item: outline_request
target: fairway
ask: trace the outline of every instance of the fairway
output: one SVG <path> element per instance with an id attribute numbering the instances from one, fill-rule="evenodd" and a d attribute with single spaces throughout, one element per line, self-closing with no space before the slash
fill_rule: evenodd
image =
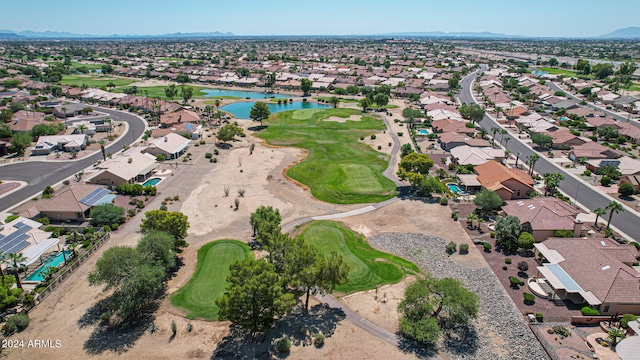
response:
<path id="1" fill-rule="evenodd" d="M 365 237 L 348 229 L 341 223 L 329 221 L 315 221 L 304 226 L 301 235 L 306 241 L 324 255 L 328 256 L 333 252 L 340 254 L 345 262 L 349 267 L 348 282 L 337 287 L 335 290 L 343 294 L 372 289 L 379 285 L 398 283 L 406 274 L 419 274 L 419 268 L 412 263 L 399 257 L 376 250 L 370 247 Z"/>
<path id="2" fill-rule="evenodd" d="M 344 204 L 380 202 L 396 196 L 396 185 L 382 174 L 388 165 L 389 156 L 375 150 L 369 146 L 358 141 L 362 137 L 367 137 L 386 129 L 381 119 L 354 109 L 337 108 L 339 109 L 319 109 L 290 111 L 274 114 L 265 123 L 267 128 L 253 134 L 272 145 L 301 147 L 308 150 L 308 155 L 303 161 L 287 170 L 287 176 L 307 186 L 315 197 L 325 202 Z M 352 115 L 364 115 L 360 121 L 350 121 L 343 123 L 322 120 L 334 116 L 346 118 Z"/>
<path id="3" fill-rule="evenodd" d="M 226 278 L 230 275 L 229 266 L 236 261 L 240 261 L 252 255 L 249 246 L 244 243 L 233 240 L 219 240 L 206 244 L 198 250 L 198 260 L 196 270 L 189 282 L 182 287 L 170 297 L 172 305 L 184 309 L 188 317 L 198 318 L 216 321 L 219 309 L 215 304 L 215 300 L 223 295 L 227 285 Z"/>
<path id="4" fill-rule="evenodd" d="M 96 76 L 88 75 L 84 76 L 76 75 L 64 75 L 61 81 L 61 85 L 71 86 L 73 85 L 78 86 L 82 86 L 83 84 L 89 87 L 98 87 L 105 86 L 110 83 L 112 83 L 116 86 L 124 86 L 132 83 L 136 80 L 121 78 L 105 76 Z"/>
<path id="5" fill-rule="evenodd" d="M 150 98 L 160 98 L 165 100 L 169 100 L 165 93 L 165 89 L 169 86 L 158 86 L 144 87 L 138 86 L 138 95 L 142 95 L 147 96 Z M 200 90 L 203 88 L 193 86 L 186 84 L 185 86 L 193 88 L 193 98 L 203 97 L 204 93 Z M 182 99 L 180 92 L 180 86 L 176 86 L 178 92 L 173 99 Z M 120 86 L 115 89 L 116 92 L 124 92 L 125 89 L 129 87 L 126 86 Z"/>

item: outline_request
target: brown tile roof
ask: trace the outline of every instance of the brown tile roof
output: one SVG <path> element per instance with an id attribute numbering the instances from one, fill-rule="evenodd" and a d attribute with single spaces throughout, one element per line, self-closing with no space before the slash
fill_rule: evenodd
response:
<path id="1" fill-rule="evenodd" d="M 518 169 L 511 169 L 496 161 L 489 161 L 481 165 L 475 167 L 475 171 L 478 175 L 478 180 L 482 185 L 484 187 L 488 189 L 496 189 L 504 187 L 503 183 L 512 179 L 533 188 L 534 181 L 529 175 Z"/>
<path id="2" fill-rule="evenodd" d="M 538 198 L 517 200 L 508 200 L 502 210 L 508 215 L 515 216 L 519 218 L 522 224 L 526 223 L 530 223 L 533 230 L 573 230 L 575 217 L 580 211 L 563 201 L 553 197 L 542 197 Z"/>
<path id="3" fill-rule="evenodd" d="M 63 188 L 56 193 L 50 198 L 43 198 L 36 201 L 31 201 L 17 207 L 10 212 L 15 213 L 22 213 L 26 212 L 33 213 L 35 208 L 39 212 L 83 212 L 90 207 L 79 202 L 79 200 L 101 186 L 89 184 L 75 184 Z"/>

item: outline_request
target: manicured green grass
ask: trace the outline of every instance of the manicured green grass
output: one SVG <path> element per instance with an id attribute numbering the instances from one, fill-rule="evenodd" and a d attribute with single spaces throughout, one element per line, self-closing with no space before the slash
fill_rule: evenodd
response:
<path id="1" fill-rule="evenodd" d="M 566 69 L 562 69 L 545 67 L 542 67 L 538 70 L 547 72 L 550 74 L 555 75 L 576 76 L 579 74 L 575 71 Z"/>
<path id="2" fill-rule="evenodd" d="M 351 99 L 339 98 L 339 102 L 348 103 L 356 103 L 360 100 L 355 99 Z M 330 97 L 316 97 L 313 99 L 318 100 L 328 101 L 327 102 L 332 98 Z"/>
<path id="3" fill-rule="evenodd" d="M 233 240 L 218 240 L 206 244 L 198 250 L 196 270 L 190 281 L 169 297 L 174 306 L 184 309 L 188 316 L 210 320 L 217 319 L 219 309 L 215 304 L 215 300 L 223 295 L 227 286 L 226 278 L 230 275 L 229 266 L 236 261 L 240 261 L 252 255 L 250 247 L 244 243 Z"/>
<path id="4" fill-rule="evenodd" d="M 89 69 L 101 69 L 103 64 L 86 64 L 72 61 L 71 63 L 71 67 L 74 68 L 86 67 Z M 58 62 L 55 61 L 51 61 L 47 62 L 48 65 L 52 65 Z"/>
<path id="5" fill-rule="evenodd" d="M 358 141 L 361 136 L 367 137 L 386 128 L 382 120 L 354 109 L 337 108 L 339 109 L 321 109 L 283 112 L 272 115 L 265 123 L 267 128 L 253 134 L 272 145 L 301 147 L 308 150 L 308 155 L 302 162 L 290 168 L 286 173 L 289 177 L 309 187 L 314 196 L 323 201 L 342 204 L 380 202 L 396 196 L 396 185 L 382 174 L 388 165 L 389 156 L 374 150 L 369 146 Z M 361 121 L 349 121 L 343 123 L 322 120 L 332 116 L 346 117 L 363 114 Z"/>
<path id="6" fill-rule="evenodd" d="M 152 86 L 150 87 L 138 87 L 138 95 L 147 95 L 151 98 L 159 98 L 163 99 L 168 100 L 165 94 L 165 90 L 168 86 Z M 190 86 L 194 88 L 193 93 L 193 98 L 203 97 L 206 94 L 201 91 L 204 88 L 188 85 L 190 84 L 186 84 L 186 86 Z M 117 92 L 124 92 L 127 86 L 116 87 L 115 90 Z M 181 99 L 180 92 L 180 86 L 177 86 L 178 90 L 178 94 L 173 99 Z"/>
<path id="7" fill-rule="evenodd" d="M 349 267 L 348 282 L 337 287 L 335 290 L 343 294 L 372 289 L 379 285 L 398 283 L 406 274 L 416 274 L 420 272 L 419 268 L 414 264 L 396 256 L 373 249 L 368 243 L 363 235 L 353 232 L 340 223 L 331 221 L 314 221 L 304 227 L 301 235 L 306 241 L 324 255 L 329 255 L 333 252 L 340 254 Z"/>
<path id="8" fill-rule="evenodd" d="M 268 100 L 272 103 L 278 103 L 278 101 L 281 101 L 281 103 L 287 102 L 290 100 L 287 98 L 272 98 Z M 293 95 L 292 98 L 294 97 Z"/>
<path id="9" fill-rule="evenodd" d="M 134 82 L 136 80 L 121 78 L 105 76 L 95 76 L 89 75 L 85 76 L 77 75 L 64 75 L 60 84 L 70 86 L 74 85 L 79 86 L 85 85 L 89 87 L 98 87 L 105 86 L 110 82 L 118 86 L 125 86 Z"/>

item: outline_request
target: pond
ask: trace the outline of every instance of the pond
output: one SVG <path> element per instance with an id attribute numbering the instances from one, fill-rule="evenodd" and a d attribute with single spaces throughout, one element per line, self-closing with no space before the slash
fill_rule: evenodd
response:
<path id="1" fill-rule="evenodd" d="M 235 99 L 233 98 L 242 99 L 253 99 L 276 98 L 289 98 L 294 96 L 288 95 L 270 93 L 266 94 L 264 92 L 248 91 L 235 90 L 213 89 L 203 89 L 202 91 L 204 98 L 208 98 Z"/>
<path id="2" fill-rule="evenodd" d="M 313 102 L 295 102 L 291 103 L 283 104 L 271 103 L 267 103 L 268 108 L 272 114 L 284 111 L 320 108 L 331 108 L 330 105 L 321 104 Z M 250 112 L 255 102 L 238 102 L 221 107 L 220 110 L 228 112 L 232 114 L 239 119 L 250 119 Z"/>

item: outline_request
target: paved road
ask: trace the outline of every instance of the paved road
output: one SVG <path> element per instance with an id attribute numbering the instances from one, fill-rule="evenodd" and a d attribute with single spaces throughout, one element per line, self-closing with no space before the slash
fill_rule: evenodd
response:
<path id="1" fill-rule="evenodd" d="M 0 178 L 4 180 L 17 180 L 29 182 L 27 186 L 0 199 L 0 212 L 8 209 L 40 192 L 46 187 L 57 183 L 79 172 L 103 158 L 99 151 L 93 155 L 74 161 L 28 161 L 4 165 L 0 166 Z M 128 131 L 108 147 L 108 151 L 115 153 L 126 145 L 130 145 L 144 133 L 146 126 L 145 122 L 132 114 L 104 108 L 95 108 L 110 115 L 113 120 L 126 122 L 129 127 Z"/>
<path id="2" fill-rule="evenodd" d="M 628 122 L 640 128 L 640 123 L 636 120 L 623 116 L 616 112 L 608 110 L 604 108 L 588 103 L 585 107 L 597 111 L 602 111 L 607 115 L 613 117 L 615 120 L 623 122 Z M 561 88 L 556 84 L 548 80 L 547 84 L 552 90 L 556 91 L 560 91 L 565 93 L 567 97 L 579 101 L 583 100 L 574 95 L 570 93 L 566 90 Z"/>
<path id="3" fill-rule="evenodd" d="M 564 175 L 565 179 L 560 183 L 559 188 L 564 192 L 590 210 L 600 207 L 605 208 L 613 199 L 597 191 L 582 180 L 571 173 L 567 172 L 561 167 L 550 161 L 546 157 L 541 156 L 539 161 L 535 165 L 535 171 L 541 174 L 548 173 L 560 173 Z M 640 216 L 635 212 L 628 209 L 626 211 L 613 215 L 612 224 L 621 231 L 636 241 L 640 241 Z M 459 96 L 460 102 L 469 104 L 474 102 L 471 92 L 472 83 L 480 71 L 484 71 L 487 67 L 482 65 L 481 70 L 475 72 L 464 78 L 461 82 L 462 89 Z M 521 153 L 520 157 L 522 160 L 536 152 L 516 137 L 512 135 L 512 140 L 508 142 L 508 149 L 514 153 L 519 152 Z M 501 126 L 494 120 L 486 115 L 479 125 L 488 131 L 493 127 Z M 604 218 L 609 218 L 607 213 Z"/>

